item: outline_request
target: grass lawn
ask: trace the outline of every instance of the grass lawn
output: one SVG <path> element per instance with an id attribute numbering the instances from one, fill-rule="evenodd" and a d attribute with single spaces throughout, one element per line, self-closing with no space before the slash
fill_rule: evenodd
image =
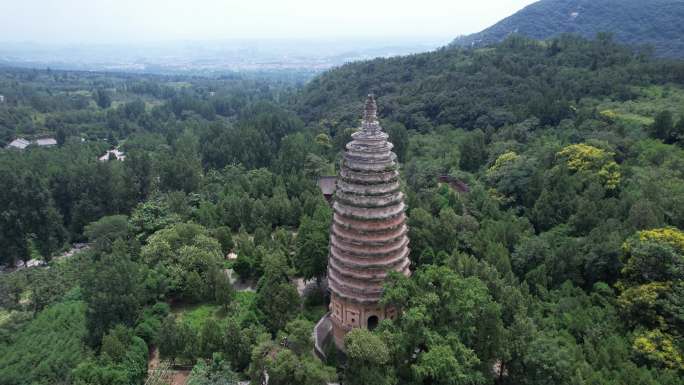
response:
<path id="1" fill-rule="evenodd" d="M 199 330 L 208 319 L 212 318 L 221 323 L 230 317 L 234 317 L 240 323 L 249 317 L 255 306 L 255 298 L 256 294 L 253 292 L 236 292 L 234 301 L 226 311 L 222 306 L 208 303 L 202 304 L 194 304 L 190 305 L 186 304 L 177 305 L 172 308 L 172 312 L 178 316 L 181 321 L 189 323 L 194 329 Z"/>
<path id="2" fill-rule="evenodd" d="M 206 321 L 210 318 L 221 319 L 226 317 L 219 314 L 220 306 L 211 304 L 200 304 L 196 305 L 183 305 L 180 307 L 173 310 L 178 316 L 180 320 L 189 324 L 195 329 L 199 330 Z"/>
<path id="3" fill-rule="evenodd" d="M 684 116 L 684 88 L 674 85 L 670 85 L 660 86 L 654 85 L 646 87 L 639 87 L 634 89 L 639 96 L 635 99 L 624 102 L 616 101 L 605 101 L 598 104 L 597 108 L 600 113 L 605 116 L 614 119 L 618 122 L 630 123 L 642 126 L 647 126 L 653 123 L 655 115 L 664 110 L 669 110 L 674 114 L 676 119 L 680 117 Z"/>

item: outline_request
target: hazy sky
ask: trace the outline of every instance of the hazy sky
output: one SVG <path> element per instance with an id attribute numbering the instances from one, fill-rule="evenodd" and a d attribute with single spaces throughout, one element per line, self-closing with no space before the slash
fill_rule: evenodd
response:
<path id="1" fill-rule="evenodd" d="M 105 43 L 148 42 L 178 40 L 199 40 L 257 38 L 341 38 L 364 37 L 388 38 L 395 37 L 425 37 L 452 38 L 458 35 L 476 32 L 517 11 L 535 0 L 421 0 L 415 1 L 393 0 L 298 0 L 294 1 L 276 0 L 0 0 L 0 41 L 11 42 L 32 41 L 42 43 Z"/>

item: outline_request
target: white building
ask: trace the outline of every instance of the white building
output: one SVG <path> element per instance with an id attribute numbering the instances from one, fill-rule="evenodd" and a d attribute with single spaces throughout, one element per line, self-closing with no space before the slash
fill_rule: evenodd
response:
<path id="1" fill-rule="evenodd" d="M 29 141 L 23 138 L 17 138 L 8 144 L 7 148 L 11 148 L 23 150 L 24 149 L 30 145 Z"/>
<path id="2" fill-rule="evenodd" d="M 115 159 L 119 161 L 124 161 L 126 157 L 125 154 L 117 149 L 113 149 L 108 151 L 97 159 L 101 162 L 106 162 L 110 160 L 110 155 Z"/>
<path id="3" fill-rule="evenodd" d="M 38 139 L 34 142 L 39 146 L 44 147 L 54 146 L 57 145 L 57 142 L 55 138 L 40 138 L 42 139 Z"/>
<path id="4" fill-rule="evenodd" d="M 4 95 L 0 95 L 0 104 L 5 102 L 5 97 Z"/>

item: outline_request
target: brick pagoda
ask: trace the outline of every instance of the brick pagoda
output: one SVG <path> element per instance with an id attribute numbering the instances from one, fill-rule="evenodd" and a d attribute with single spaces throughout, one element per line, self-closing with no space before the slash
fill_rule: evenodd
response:
<path id="1" fill-rule="evenodd" d="M 388 134 L 383 132 L 377 118 L 377 108 L 373 95 L 368 95 L 361 129 L 352 135 L 352 140 L 347 146 L 342 162 L 333 204 L 334 214 L 331 229 L 328 271 L 328 281 L 331 294 L 330 318 L 334 340 L 338 348 L 344 349 L 344 335 L 353 328 L 362 327 L 372 329 L 384 318 L 396 318 L 396 309 L 382 306 L 379 302 L 382 294 L 382 285 L 389 271 L 395 271 L 409 276 L 409 253 L 404 198 L 400 188 L 398 167 L 396 155 L 392 151 L 393 145 L 388 142 Z"/>

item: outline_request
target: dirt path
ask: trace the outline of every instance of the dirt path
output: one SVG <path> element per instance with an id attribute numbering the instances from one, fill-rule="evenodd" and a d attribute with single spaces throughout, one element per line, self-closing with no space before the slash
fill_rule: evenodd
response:
<path id="1" fill-rule="evenodd" d="M 157 369 L 158 368 L 160 363 L 159 352 L 158 348 L 154 347 L 152 351 L 148 360 L 148 373 L 153 371 Z"/>
<path id="2" fill-rule="evenodd" d="M 33 259 L 24 263 L 22 260 L 18 261 L 15 267 L 8 267 L 0 265 L 0 273 L 9 273 L 29 268 L 44 267 L 48 265 L 44 260 L 40 259 Z M 52 260 L 58 260 L 67 258 L 71 257 L 76 254 L 88 250 L 91 246 L 85 243 L 75 243 L 69 250 L 59 255 L 52 257 Z"/>
<path id="3" fill-rule="evenodd" d="M 186 385 L 190 374 L 190 370 L 175 370 L 169 367 L 168 363 L 160 360 L 158 349 L 155 347 L 152 351 L 148 363 L 148 378 L 145 385 Z"/>
<path id="4" fill-rule="evenodd" d="M 185 370 L 183 371 L 174 371 L 174 373 L 171 379 L 170 385 L 186 385 L 189 377 L 190 371 Z"/>

